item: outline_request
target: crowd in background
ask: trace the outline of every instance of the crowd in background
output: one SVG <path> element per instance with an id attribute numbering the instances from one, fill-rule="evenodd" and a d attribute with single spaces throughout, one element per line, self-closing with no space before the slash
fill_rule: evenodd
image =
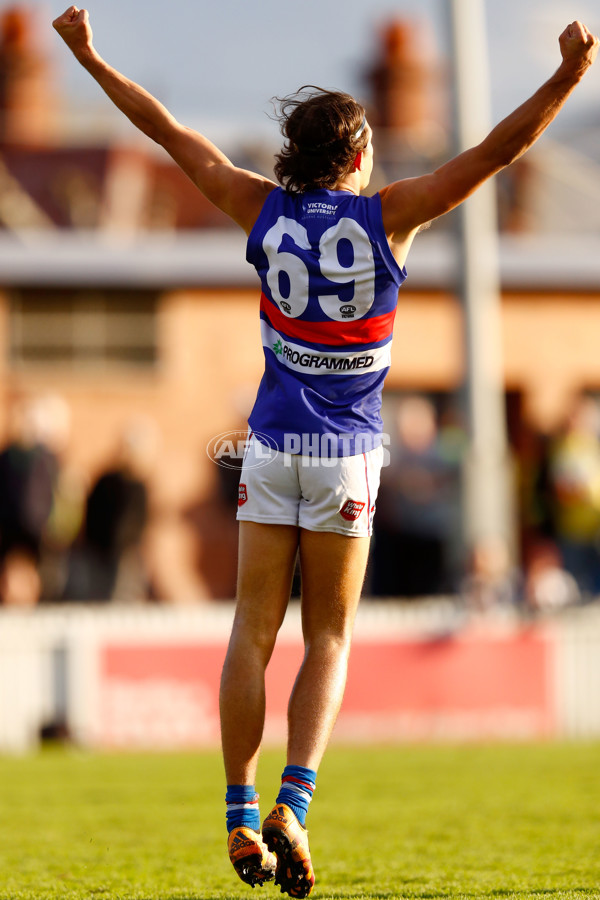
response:
<path id="1" fill-rule="evenodd" d="M 525 524 L 534 535 L 525 558 L 528 589 L 532 603 L 542 605 L 544 587 L 550 592 L 554 583 L 557 604 L 587 600 L 600 595 L 600 403 L 596 397 L 583 394 L 576 398 L 559 432 L 544 440 L 539 464 L 533 471 L 529 502 L 525 510 Z"/>
<path id="2" fill-rule="evenodd" d="M 143 539 L 149 516 L 147 474 L 149 458 L 153 452 L 152 442 L 143 423 L 133 422 L 127 425 L 120 436 L 114 455 L 90 485 L 86 485 L 80 475 L 64 464 L 64 453 L 69 436 L 70 414 L 65 401 L 55 394 L 33 397 L 14 408 L 7 441 L 0 453 L 0 599 L 5 605 L 32 606 L 39 602 L 76 601 L 103 601 L 138 598 L 146 599 L 152 596 L 143 553 Z"/>
<path id="3" fill-rule="evenodd" d="M 467 438 L 455 405 L 437 403 L 424 395 L 386 397 L 386 424 L 390 431 L 389 464 L 383 467 L 365 595 L 381 598 L 457 597 L 468 607 L 479 611 L 502 606 L 534 611 L 561 608 L 600 596 L 600 403 L 594 396 L 578 396 L 563 426 L 550 436 L 539 436 L 536 453 L 527 460 L 515 458 L 520 536 L 516 549 L 499 538 L 479 543 L 465 559 L 462 537 L 462 462 Z M 38 396 L 16 405 L 0 457 L 0 603 L 13 606 L 30 606 L 46 602 L 158 601 L 144 538 L 153 513 L 149 473 L 156 456 L 155 431 L 144 422 L 132 421 L 123 428 L 113 454 L 89 485 L 65 464 L 70 419 L 68 406 L 59 396 Z M 213 494 L 181 510 L 181 516 L 197 536 L 199 569 L 207 558 L 219 558 L 217 581 L 205 580 L 214 599 L 231 599 L 235 589 L 237 472 L 215 466 Z"/>
<path id="4" fill-rule="evenodd" d="M 375 520 L 372 579 L 373 595 L 412 597 L 447 595 L 459 596 L 471 609 L 484 610 L 497 606 L 516 607 L 533 612 L 566 607 L 600 597 L 600 403 L 596 397 L 583 394 L 576 397 L 564 423 L 551 435 L 534 435 L 534 452 L 514 458 L 516 523 L 515 547 L 498 536 L 479 542 L 464 556 L 462 536 L 462 461 L 467 438 L 453 407 L 438 410 L 432 400 L 422 396 L 399 398 L 396 408 L 396 433 L 391 450 L 391 465 L 382 470 L 382 483 Z"/>

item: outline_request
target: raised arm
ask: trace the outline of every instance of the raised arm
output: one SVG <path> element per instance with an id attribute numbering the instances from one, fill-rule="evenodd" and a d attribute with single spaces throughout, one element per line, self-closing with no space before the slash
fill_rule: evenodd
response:
<path id="1" fill-rule="evenodd" d="M 568 26 L 559 39 L 562 61 L 557 71 L 534 95 L 495 127 L 479 145 L 462 153 L 430 174 L 397 182 L 381 190 L 384 226 L 398 257 L 402 260 L 417 230 L 424 224 L 456 207 L 478 188 L 487 179 L 520 157 L 540 136 L 557 115 L 568 97 L 596 57 L 600 43 L 581 23 L 575 22 Z"/>
<path id="2" fill-rule="evenodd" d="M 257 174 L 234 166 L 216 146 L 201 134 L 179 123 L 158 100 L 134 82 L 128 79 L 106 63 L 94 48 L 92 31 L 87 10 L 72 6 L 53 22 L 53 26 L 81 64 L 92 76 L 112 101 L 138 129 L 165 149 L 208 199 L 227 214 L 248 233 L 254 224 L 266 196 L 275 187 L 274 182 Z"/>

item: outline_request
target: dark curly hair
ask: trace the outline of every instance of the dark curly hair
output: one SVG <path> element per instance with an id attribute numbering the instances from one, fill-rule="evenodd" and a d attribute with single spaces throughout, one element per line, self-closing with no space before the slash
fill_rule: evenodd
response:
<path id="1" fill-rule="evenodd" d="M 305 85 L 295 93 L 283 98 L 274 98 L 274 103 L 279 110 L 276 114 L 285 142 L 281 151 L 276 155 L 275 174 L 280 184 L 289 192 L 296 193 L 319 188 L 332 189 L 342 177 L 351 171 L 357 154 L 367 147 L 369 136 L 364 127 L 365 109 L 350 95 L 343 92 L 327 90 L 313 85 Z"/>

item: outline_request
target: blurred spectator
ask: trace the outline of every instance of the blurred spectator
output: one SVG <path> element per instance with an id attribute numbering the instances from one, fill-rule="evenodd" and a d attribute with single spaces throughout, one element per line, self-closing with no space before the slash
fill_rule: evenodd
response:
<path id="1" fill-rule="evenodd" d="M 575 578 L 563 568 L 560 552 L 552 541 L 541 541 L 533 548 L 527 569 L 525 584 L 525 604 L 530 611 L 537 612 L 555 611 L 578 603 L 581 598 L 579 589 Z"/>
<path id="2" fill-rule="evenodd" d="M 44 395 L 28 399 L 14 407 L 8 442 L 0 454 L 0 594 L 3 603 L 31 606 L 38 602 L 43 591 L 40 569 L 47 548 L 48 526 L 54 509 L 60 468 L 59 457 L 65 443 L 69 427 L 69 411 L 63 399 L 54 395 Z"/>
<path id="3" fill-rule="evenodd" d="M 238 504 L 240 472 L 242 460 L 230 458 L 227 466 L 216 465 L 214 470 L 216 478 L 213 490 L 207 497 L 193 504 L 184 510 L 184 518 L 192 525 L 197 541 L 196 563 L 198 572 L 211 599 L 232 600 L 236 595 L 238 538 L 238 524 L 235 516 Z"/>
<path id="4" fill-rule="evenodd" d="M 148 498 L 147 479 L 154 461 L 157 447 L 157 433 L 153 423 L 144 419 L 137 419 L 128 424 L 123 431 L 115 461 L 96 480 L 87 498 L 81 534 L 71 551 L 64 599 L 78 601 L 142 600 L 150 597 L 151 589 L 143 554 L 143 540 L 148 519 Z"/>
<path id="5" fill-rule="evenodd" d="M 455 428 L 451 429 L 453 439 L 450 453 L 438 431 L 435 408 L 430 400 L 421 396 L 411 396 L 400 400 L 396 418 L 397 431 L 390 448 L 390 464 L 382 469 L 380 490 L 374 524 L 374 540 L 372 560 L 372 593 L 377 596 L 415 597 L 440 594 L 451 589 L 447 552 L 458 518 L 460 469 L 455 440 Z"/>
<path id="6" fill-rule="evenodd" d="M 565 569 L 574 577 L 583 596 L 600 594 L 600 407 L 594 398 L 582 394 L 576 401 L 563 431 L 551 444 L 548 463 L 548 481 L 554 533 L 561 553 Z"/>
<path id="7" fill-rule="evenodd" d="M 5 606 L 25 608 L 30 608 L 36 606 L 41 596 L 41 581 L 37 564 L 35 560 L 30 553 L 19 548 L 13 548 L 3 560 L 0 569 L 0 603 Z"/>
<path id="8" fill-rule="evenodd" d="M 506 541 L 499 537 L 482 540 L 473 548 L 468 572 L 462 583 L 461 596 L 468 609 L 474 612 L 484 612 L 494 609 L 516 607 L 521 603 L 522 581 L 520 574 L 511 561 L 511 556 Z"/>

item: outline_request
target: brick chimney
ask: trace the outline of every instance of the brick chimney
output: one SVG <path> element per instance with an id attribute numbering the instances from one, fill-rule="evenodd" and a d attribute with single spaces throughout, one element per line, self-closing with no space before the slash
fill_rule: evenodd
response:
<path id="1" fill-rule="evenodd" d="M 427 143 L 434 134 L 439 141 L 443 124 L 443 103 L 441 97 L 442 81 L 432 38 L 425 23 L 399 19 L 388 21 L 380 31 L 377 61 L 368 74 L 372 95 L 371 119 L 377 127 L 387 132 L 389 137 L 395 135 L 416 144 Z"/>
<path id="2" fill-rule="evenodd" d="M 7 144 L 44 144 L 53 141 L 55 128 L 55 94 L 50 76 L 50 67 L 35 38 L 36 12 L 24 5 L 13 5 L 0 12 L 0 142 Z"/>

